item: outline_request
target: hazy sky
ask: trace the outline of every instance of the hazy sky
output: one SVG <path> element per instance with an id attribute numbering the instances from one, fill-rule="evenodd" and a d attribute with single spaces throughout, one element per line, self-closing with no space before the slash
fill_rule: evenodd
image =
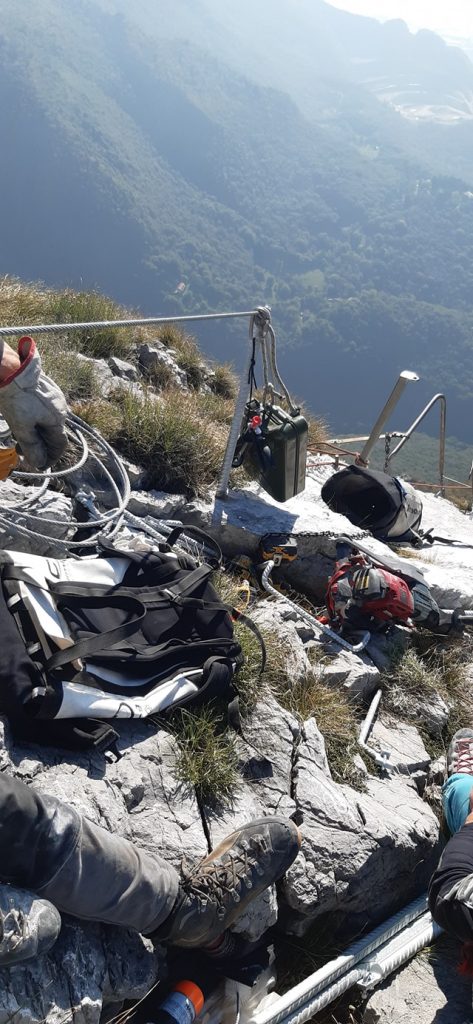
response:
<path id="1" fill-rule="evenodd" d="M 384 20 L 388 18 L 402 18 L 413 31 L 422 28 L 428 28 L 447 37 L 459 36 L 465 38 L 473 38 L 473 0 L 327 0 L 334 6 L 359 14 L 367 15 Z"/>

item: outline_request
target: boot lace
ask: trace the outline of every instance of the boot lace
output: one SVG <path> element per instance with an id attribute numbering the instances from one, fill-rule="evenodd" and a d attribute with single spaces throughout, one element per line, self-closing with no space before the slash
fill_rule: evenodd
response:
<path id="1" fill-rule="evenodd" d="M 188 896 L 197 899 L 203 910 L 210 901 L 215 903 L 218 917 L 223 917 L 229 899 L 236 904 L 240 901 L 242 883 L 247 890 L 252 888 L 254 875 L 262 876 L 265 872 L 265 866 L 270 855 L 270 848 L 264 837 L 241 840 L 236 850 L 230 850 L 217 860 L 206 863 L 200 862 L 193 870 L 183 870 L 182 887 Z"/>
<path id="2" fill-rule="evenodd" d="M 456 743 L 452 761 L 453 772 L 473 774 L 473 753 L 472 749 L 473 745 L 471 738 L 467 737 L 462 737 Z"/>

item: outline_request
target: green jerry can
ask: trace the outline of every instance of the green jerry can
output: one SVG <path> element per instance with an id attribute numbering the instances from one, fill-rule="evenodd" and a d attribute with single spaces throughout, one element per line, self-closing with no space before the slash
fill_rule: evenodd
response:
<path id="1" fill-rule="evenodd" d="M 266 406 L 262 426 L 265 442 L 271 453 L 270 464 L 262 470 L 260 481 L 261 485 L 269 495 L 279 502 L 285 502 L 305 489 L 308 430 L 308 423 L 301 414 L 290 415 L 278 406 Z"/>

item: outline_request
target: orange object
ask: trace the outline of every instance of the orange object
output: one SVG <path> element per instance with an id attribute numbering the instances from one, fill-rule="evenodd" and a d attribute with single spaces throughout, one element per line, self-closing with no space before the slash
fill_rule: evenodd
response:
<path id="1" fill-rule="evenodd" d="M 18 465 L 18 457 L 15 447 L 9 448 L 0 448 L 0 481 L 6 479 L 9 475 Z"/>
<path id="2" fill-rule="evenodd" d="M 187 997 L 193 1005 L 197 1016 L 199 1015 L 203 1008 L 204 1004 L 204 996 L 201 989 L 194 982 L 187 980 L 183 980 L 174 985 L 173 990 L 181 993 Z"/>

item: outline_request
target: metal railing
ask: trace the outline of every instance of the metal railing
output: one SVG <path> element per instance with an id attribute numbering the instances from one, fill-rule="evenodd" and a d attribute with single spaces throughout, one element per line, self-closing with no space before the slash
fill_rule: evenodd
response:
<path id="1" fill-rule="evenodd" d="M 344 445 L 357 442 L 365 442 L 363 449 L 360 453 L 353 453 L 356 465 L 367 465 L 372 449 L 379 440 L 384 440 L 388 443 L 394 437 L 401 439 L 392 452 L 387 449 L 384 467 L 386 472 L 392 460 L 401 450 L 423 421 L 435 404 L 440 403 L 439 446 L 439 485 L 442 496 L 445 496 L 445 456 L 446 434 L 446 396 L 441 393 L 435 394 L 406 431 L 395 431 L 380 433 L 398 402 L 408 382 L 414 382 L 420 379 L 417 375 L 409 371 L 403 371 L 377 419 L 375 424 L 369 435 L 355 436 L 332 439 L 329 444 L 336 445 Z"/>

